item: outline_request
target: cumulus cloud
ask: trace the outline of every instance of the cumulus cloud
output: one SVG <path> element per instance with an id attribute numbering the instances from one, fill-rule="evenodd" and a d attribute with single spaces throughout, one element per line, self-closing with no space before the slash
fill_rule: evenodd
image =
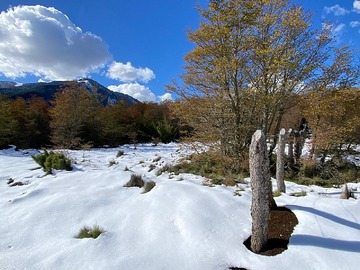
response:
<path id="1" fill-rule="evenodd" d="M 12 8 L 0 13 L 0 73 L 7 77 L 12 78 L 23 77 L 29 74 L 35 75 L 47 80 L 54 80 L 73 79 L 79 77 L 83 77 L 92 72 L 104 66 L 111 58 L 108 47 L 100 37 L 88 32 L 83 32 L 80 28 L 73 24 L 67 16 L 54 8 L 50 8 L 38 5 L 36 6 L 20 6 Z"/>
<path id="2" fill-rule="evenodd" d="M 172 98 L 172 95 L 169 93 L 165 93 L 164 95 L 158 96 L 158 97 L 161 103 L 162 102 L 174 100 Z"/>
<path id="3" fill-rule="evenodd" d="M 353 7 L 355 10 L 356 11 L 360 13 L 360 0 L 355 0 L 353 3 Z"/>
<path id="4" fill-rule="evenodd" d="M 155 76 L 154 72 L 150 69 L 146 67 L 147 68 L 136 68 L 132 66 L 131 62 L 128 62 L 125 64 L 118 62 L 114 61 L 109 67 L 108 72 L 107 74 L 109 78 L 118 80 L 124 82 L 128 83 L 133 82 L 142 82 L 146 83 L 155 78 Z"/>
<path id="5" fill-rule="evenodd" d="M 124 84 L 117 85 L 111 85 L 107 87 L 112 91 L 123 93 L 133 97 L 134 98 L 142 102 L 155 102 L 156 100 L 156 96 L 152 93 L 148 87 L 141 85 L 137 83 L 128 83 Z"/>
<path id="6" fill-rule="evenodd" d="M 346 8 L 341 7 L 341 6 L 337 4 L 335 5 L 330 7 L 326 6 L 324 9 L 324 10 L 326 14 L 332 13 L 336 16 L 340 16 L 345 15 L 349 13 L 350 13 L 350 11 L 345 9 Z"/>

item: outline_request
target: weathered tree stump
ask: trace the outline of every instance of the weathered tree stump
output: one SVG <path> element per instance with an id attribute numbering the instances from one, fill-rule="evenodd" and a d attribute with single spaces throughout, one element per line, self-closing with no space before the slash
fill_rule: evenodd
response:
<path id="1" fill-rule="evenodd" d="M 347 185 L 346 183 L 343 187 L 342 192 L 340 196 L 340 199 L 349 199 L 351 195 L 349 190 L 347 186 Z"/>
<path id="2" fill-rule="evenodd" d="M 277 152 L 276 174 L 277 188 L 278 192 L 284 192 L 285 194 L 286 189 L 284 179 L 285 156 L 285 148 L 286 136 L 286 132 L 284 128 L 283 127 L 280 131 L 279 136 Z"/>
<path id="3" fill-rule="evenodd" d="M 261 130 L 257 130 L 252 137 L 249 154 L 250 171 L 252 195 L 251 213 L 252 219 L 252 225 L 251 248 L 253 252 L 259 252 L 264 248 L 268 240 L 268 230 L 270 213 L 269 202 L 269 182 L 267 168 L 267 153 L 265 136 Z"/>
<path id="4" fill-rule="evenodd" d="M 294 161 L 294 133 L 292 129 L 289 129 L 288 132 L 288 157 L 287 159 L 288 165 L 291 169 L 293 167 L 295 162 Z"/>

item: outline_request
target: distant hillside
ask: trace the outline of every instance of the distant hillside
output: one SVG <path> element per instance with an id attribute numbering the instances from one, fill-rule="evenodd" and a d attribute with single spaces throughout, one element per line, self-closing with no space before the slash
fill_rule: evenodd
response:
<path id="1" fill-rule="evenodd" d="M 14 82 L 0 81 L 0 95 L 4 95 L 12 98 L 21 97 L 25 99 L 28 99 L 34 96 L 41 97 L 48 101 L 53 100 L 55 93 L 56 93 L 67 87 L 73 87 L 86 90 L 92 93 L 98 94 L 100 102 L 105 105 L 114 104 L 120 101 L 127 103 L 132 104 L 139 102 L 139 101 L 128 95 L 112 91 L 93 80 L 89 79 L 83 79 L 76 81 L 55 81 L 46 83 L 42 82 L 38 83 L 32 83 L 18 84 Z"/>

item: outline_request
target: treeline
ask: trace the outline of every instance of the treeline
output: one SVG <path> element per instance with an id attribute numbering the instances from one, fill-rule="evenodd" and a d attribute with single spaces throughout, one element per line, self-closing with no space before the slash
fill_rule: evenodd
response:
<path id="1" fill-rule="evenodd" d="M 179 139 L 179 133 L 178 120 L 171 116 L 168 104 L 146 103 L 129 104 L 121 103 L 108 106 L 104 106 L 100 103 L 95 95 L 83 90 L 70 87 L 56 94 L 54 99 L 50 104 L 40 97 L 34 97 L 28 100 L 18 98 L 13 100 L 0 95 L 0 148 L 5 148 L 12 144 L 20 148 L 58 147 L 72 149 L 77 149 L 87 147 L 117 146 L 122 144 L 131 143 L 152 142 L 156 143 L 161 142 L 166 143 Z"/>

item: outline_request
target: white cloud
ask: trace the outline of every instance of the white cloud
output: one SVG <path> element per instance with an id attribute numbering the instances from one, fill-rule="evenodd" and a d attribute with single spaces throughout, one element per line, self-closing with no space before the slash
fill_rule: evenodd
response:
<path id="1" fill-rule="evenodd" d="M 118 80 L 124 82 L 128 83 L 133 82 L 142 82 L 146 83 L 155 78 L 155 76 L 154 72 L 150 69 L 146 67 L 146 68 L 134 68 L 130 62 L 128 62 L 125 64 L 118 62 L 114 61 L 109 67 L 107 75 L 110 78 Z"/>
<path id="2" fill-rule="evenodd" d="M 324 9 L 325 13 L 327 14 L 332 13 L 336 16 L 340 16 L 345 15 L 351 12 L 349 11 L 337 4 L 335 5 L 330 7 L 326 6 Z"/>
<path id="3" fill-rule="evenodd" d="M 360 0 L 355 0 L 353 3 L 353 8 L 356 10 L 354 11 L 360 12 Z"/>
<path id="4" fill-rule="evenodd" d="M 72 79 L 85 76 L 89 73 L 97 70 L 105 65 L 111 58 L 107 45 L 98 37 L 88 32 L 83 32 L 80 28 L 73 24 L 67 16 L 54 8 L 49 8 L 38 5 L 36 6 L 19 6 L 0 13 L 0 73 L 10 78 L 24 77 L 28 74 L 32 74 L 47 80 L 53 80 Z"/>
<path id="5" fill-rule="evenodd" d="M 334 27 L 332 28 L 332 32 L 335 36 L 339 36 L 342 35 L 346 27 L 346 25 L 342 23 L 340 24 L 335 26 L 334 24 Z"/>
<path id="6" fill-rule="evenodd" d="M 360 21 L 351 21 L 349 25 L 351 26 L 349 27 L 354 27 L 352 28 L 359 27 L 360 25 Z"/>
<path id="7" fill-rule="evenodd" d="M 169 93 L 165 93 L 164 95 L 158 96 L 158 97 L 160 101 L 161 102 L 168 101 L 168 100 L 172 101 L 173 99 L 172 100 L 172 95 Z"/>
<path id="8" fill-rule="evenodd" d="M 137 83 L 126 83 L 128 84 L 112 85 L 108 86 L 108 88 L 112 91 L 123 93 L 129 95 L 138 100 L 142 102 L 155 102 L 156 100 L 156 96 L 152 93 L 148 87 L 141 85 Z"/>

